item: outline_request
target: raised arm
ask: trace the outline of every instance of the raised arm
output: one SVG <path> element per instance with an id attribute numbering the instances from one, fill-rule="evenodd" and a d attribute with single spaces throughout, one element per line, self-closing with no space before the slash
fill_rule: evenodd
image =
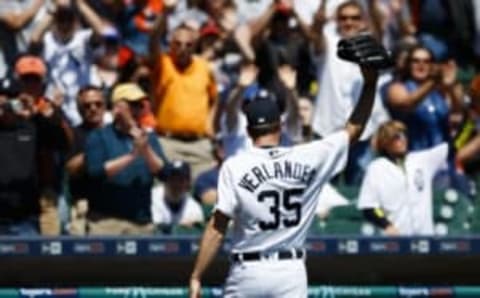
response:
<path id="1" fill-rule="evenodd" d="M 11 29 L 15 31 L 20 29 L 33 19 L 36 14 L 40 9 L 44 3 L 44 0 L 34 0 L 30 6 L 25 9 L 21 11 L 15 12 L 9 11 L 0 13 L 0 21 L 6 25 Z"/>
<path id="2" fill-rule="evenodd" d="M 165 36 L 166 32 L 166 17 L 162 12 L 157 17 L 153 25 L 153 28 L 150 34 L 149 45 L 149 57 L 151 66 L 155 67 L 157 62 L 158 57 L 162 50 L 160 44 L 161 39 Z"/>
<path id="3" fill-rule="evenodd" d="M 301 120 L 299 111 L 299 107 L 298 98 L 296 90 L 296 78 L 297 74 L 295 70 L 291 66 L 287 65 L 281 65 L 278 70 L 278 75 L 286 90 L 286 117 L 285 121 L 287 132 L 293 139 L 297 139 L 297 138 L 301 133 Z"/>
<path id="4" fill-rule="evenodd" d="M 30 44 L 35 47 L 35 46 L 40 45 L 43 39 L 45 32 L 49 29 L 53 22 L 53 12 L 49 12 L 40 22 L 33 30 L 30 39 Z"/>
<path id="5" fill-rule="evenodd" d="M 444 70 L 445 68 L 442 69 L 442 66 L 435 65 L 432 72 L 431 76 L 426 80 L 414 91 L 409 91 L 402 82 L 396 82 L 389 86 L 387 93 L 387 102 L 392 108 L 408 112 L 416 108 L 419 103 L 422 102 L 425 97 L 429 92 L 438 87 L 446 87 L 446 90 L 452 88 L 449 84 L 451 75 L 449 74 L 450 69 Z M 444 77 L 448 75 L 448 79 Z"/>
<path id="6" fill-rule="evenodd" d="M 310 41 L 313 42 L 314 48 L 316 53 L 321 54 L 325 52 L 326 46 L 326 39 L 323 32 L 323 28 L 327 21 L 326 10 L 326 4 L 327 0 L 322 0 L 314 16 L 313 22 L 309 29 L 303 22 L 299 23 L 302 30 L 307 34 Z"/>
<path id="7" fill-rule="evenodd" d="M 238 114 L 240 111 L 243 99 L 243 93 L 247 87 L 253 83 L 256 79 L 258 72 L 258 68 L 253 64 L 249 64 L 242 67 L 240 73 L 237 85 L 230 93 L 227 102 L 225 110 L 226 114 L 226 123 L 227 131 L 231 132 L 237 127 L 238 121 Z"/>
<path id="8" fill-rule="evenodd" d="M 76 3 L 80 13 L 84 17 L 86 21 L 92 28 L 97 35 L 98 35 L 102 34 L 106 27 L 105 23 L 97 13 L 87 4 L 85 0 L 77 0 Z"/>
<path id="9" fill-rule="evenodd" d="M 415 24 L 413 23 L 409 14 L 409 9 L 407 1 L 403 0 L 391 0 L 389 2 L 392 13 L 400 29 L 400 33 L 402 37 L 413 36 L 417 30 Z"/>
<path id="10" fill-rule="evenodd" d="M 368 9 L 370 17 L 369 24 L 371 31 L 377 40 L 381 41 L 383 37 L 385 31 L 386 21 L 386 16 L 383 12 L 380 6 L 379 0 L 370 0 L 372 1 L 367 1 L 368 3 Z"/>
<path id="11" fill-rule="evenodd" d="M 416 108 L 416 107 L 425 97 L 431 90 L 435 88 L 436 83 L 433 79 L 429 79 L 420 85 L 419 88 L 413 91 L 408 91 L 402 82 L 397 82 L 393 83 L 388 87 L 387 96 L 387 102 L 389 106 L 395 109 L 403 111 L 410 111 Z"/>
<path id="12" fill-rule="evenodd" d="M 373 108 L 375 97 L 376 90 L 376 86 L 378 79 L 378 70 L 374 68 L 366 66 L 361 66 L 361 69 L 364 80 L 364 84 L 362 88 L 360 97 L 347 123 L 346 128 L 347 132 L 349 136 L 350 143 L 355 143 L 360 137 L 371 114 Z"/>
<path id="13" fill-rule="evenodd" d="M 250 35 L 250 41 L 252 44 L 256 44 L 263 36 L 264 33 L 271 21 L 271 20 L 275 13 L 277 8 L 277 4 L 273 1 L 272 4 L 268 6 L 268 7 L 263 14 L 253 21 L 249 23 Z"/>

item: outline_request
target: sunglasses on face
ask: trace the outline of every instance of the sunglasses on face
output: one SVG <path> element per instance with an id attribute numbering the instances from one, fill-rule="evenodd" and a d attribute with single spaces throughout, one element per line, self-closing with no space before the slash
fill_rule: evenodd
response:
<path id="1" fill-rule="evenodd" d="M 144 105 L 142 101 L 135 101 L 133 102 L 128 102 L 129 107 L 133 109 L 143 109 Z"/>
<path id="2" fill-rule="evenodd" d="M 398 132 L 396 132 L 390 139 L 390 141 L 394 142 L 392 141 L 406 140 L 406 136 L 404 132 L 402 131 Z"/>
<path id="3" fill-rule="evenodd" d="M 425 64 L 429 64 L 433 61 L 429 58 L 412 58 L 411 61 L 412 64 L 421 64 L 419 63 Z"/>
<path id="4" fill-rule="evenodd" d="M 91 102 L 83 103 L 82 106 L 84 109 L 90 109 L 94 107 L 98 109 L 99 109 L 104 107 L 104 103 L 101 101 L 94 101 L 96 102 Z"/>
<path id="5" fill-rule="evenodd" d="M 340 21 L 348 21 L 346 20 L 360 21 L 361 19 L 361 15 L 340 15 L 339 18 Z"/>
<path id="6" fill-rule="evenodd" d="M 179 47 L 191 48 L 193 47 L 194 43 L 190 41 L 184 42 L 176 40 L 172 40 L 172 46 Z"/>

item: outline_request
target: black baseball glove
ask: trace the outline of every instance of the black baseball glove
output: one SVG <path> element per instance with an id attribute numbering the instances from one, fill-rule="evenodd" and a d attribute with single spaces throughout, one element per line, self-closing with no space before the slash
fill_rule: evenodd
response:
<path id="1" fill-rule="evenodd" d="M 340 40 L 338 44 L 337 55 L 342 59 L 361 65 L 367 65 L 379 69 L 384 69 L 393 66 L 393 62 L 389 54 L 384 47 L 369 34 L 361 33 L 361 34 L 351 38 Z"/>

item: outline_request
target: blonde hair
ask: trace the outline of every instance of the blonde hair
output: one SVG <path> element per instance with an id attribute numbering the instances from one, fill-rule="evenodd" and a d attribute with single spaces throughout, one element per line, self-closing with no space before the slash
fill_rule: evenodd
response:
<path id="1" fill-rule="evenodd" d="M 374 137 L 373 144 L 374 149 L 380 154 L 385 154 L 386 147 L 391 139 L 399 132 L 406 132 L 407 130 L 406 126 L 402 122 L 395 120 L 391 120 L 384 123 L 378 128 L 377 132 Z"/>

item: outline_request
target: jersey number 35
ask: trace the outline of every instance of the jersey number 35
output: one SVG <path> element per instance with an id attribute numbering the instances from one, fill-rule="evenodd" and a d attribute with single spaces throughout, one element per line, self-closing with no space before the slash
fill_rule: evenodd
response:
<path id="1" fill-rule="evenodd" d="M 296 226 L 300 223 L 302 214 L 301 213 L 301 203 L 294 200 L 303 194 L 304 189 L 300 188 L 295 189 L 287 189 L 282 192 L 275 190 L 264 190 L 258 194 L 257 200 L 262 203 L 270 203 L 270 208 L 269 210 L 273 217 L 271 221 L 259 221 L 259 227 L 263 230 L 273 230 L 277 229 L 282 225 L 287 228 Z M 285 211 L 285 213 L 282 213 L 282 206 Z"/>

